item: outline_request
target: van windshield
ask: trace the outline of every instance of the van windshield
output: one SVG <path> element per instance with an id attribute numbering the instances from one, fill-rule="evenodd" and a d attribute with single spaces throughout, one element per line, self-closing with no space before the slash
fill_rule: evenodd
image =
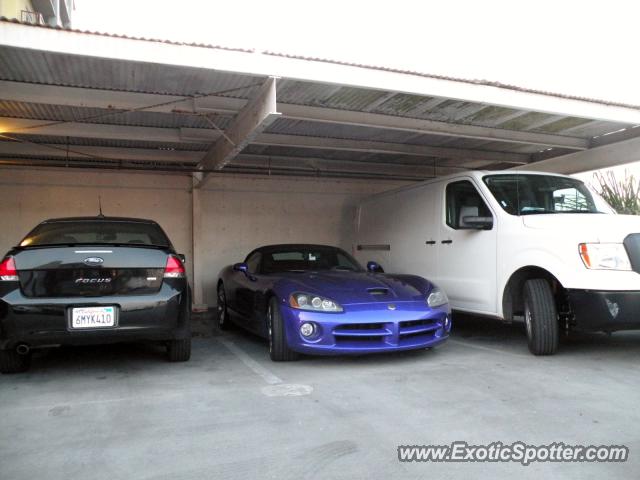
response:
<path id="1" fill-rule="evenodd" d="M 564 177 L 547 175 L 509 174 L 485 176 L 483 179 L 488 188 L 503 209 L 511 215 L 553 214 L 570 213 L 612 213 L 611 209 L 596 193 L 591 191 L 581 180 Z"/>

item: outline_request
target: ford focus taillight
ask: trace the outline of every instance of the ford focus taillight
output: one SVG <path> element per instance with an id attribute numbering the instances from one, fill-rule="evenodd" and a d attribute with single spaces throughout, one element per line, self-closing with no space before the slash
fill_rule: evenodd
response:
<path id="1" fill-rule="evenodd" d="M 19 279 L 17 271 L 13 257 L 6 257 L 0 264 L 0 281 L 18 281 Z"/>
<path id="2" fill-rule="evenodd" d="M 185 269 L 183 264 L 179 258 L 175 256 L 170 255 L 167 260 L 164 274 L 164 278 L 185 278 Z"/>

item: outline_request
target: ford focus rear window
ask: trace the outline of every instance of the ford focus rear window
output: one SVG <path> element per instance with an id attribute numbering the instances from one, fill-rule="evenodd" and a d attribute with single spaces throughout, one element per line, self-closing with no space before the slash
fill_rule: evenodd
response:
<path id="1" fill-rule="evenodd" d="M 95 244 L 134 245 L 169 247 L 170 243 L 164 232 L 157 224 L 151 223 L 116 221 L 59 221 L 61 222 L 42 223 L 29 233 L 19 245 L 24 246 L 63 245 L 86 244 Z"/>

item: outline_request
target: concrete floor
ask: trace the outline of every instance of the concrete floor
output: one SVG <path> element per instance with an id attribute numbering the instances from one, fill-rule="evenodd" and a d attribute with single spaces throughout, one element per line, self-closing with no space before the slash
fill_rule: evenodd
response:
<path id="1" fill-rule="evenodd" d="M 240 331 L 196 339 L 191 363 L 168 364 L 160 349 L 138 345 L 53 350 L 35 357 L 32 370 L 28 374 L 0 377 L 0 479 L 7 480 L 34 478 L 61 479 L 120 479 L 387 478 L 638 478 L 640 442 L 640 332 L 581 336 L 564 345 L 556 357 L 536 358 L 528 354 L 521 325 L 504 326 L 492 321 L 467 319 L 457 321 L 452 339 L 437 350 L 352 358 L 307 358 L 296 363 L 276 364 L 269 361 L 265 343 Z M 621 464 L 536 464 L 526 467 L 516 464 L 427 463 L 399 464 L 396 447 L 400 444 L 443 444 L 462 439 L 472 444 L 522 441 L 534 444 L 626 444 L 631 450 L 629 462 Z"/>

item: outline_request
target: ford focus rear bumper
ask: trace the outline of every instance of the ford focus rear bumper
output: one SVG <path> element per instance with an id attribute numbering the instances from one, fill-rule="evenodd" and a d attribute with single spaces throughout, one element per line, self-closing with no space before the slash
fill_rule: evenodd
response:
<path id="1" fill-rule="evenodd" d="M 576 328 L 585 331 L 608 331 L 640 329 L 640 291 L 605 291 L 583 290 L 568 290 L 569 298 L 576 321 Z"/>
<path id="2" fill-rule="evenodd" d="M 190 301 L 186 288 L 178 288 L 165 282 L 159 291 L 152 295 L 133 295 L 100 297 L 30 298 L 23 296 L 19 289 L 14 289 L 0 297 L 0 349 L 12 349 L 21 344 L 25 344 L 31 347 L 39 347 L 59 345 L 81 345 L 102 344 L 129 341 L 156 340 L 160 341 L 190 337 L 189 315 Z M 74 328 L 71 321 L 72 311 L 75 307 L 114 307 L 116 319 L 113 326 L 104 327 Z"/>

